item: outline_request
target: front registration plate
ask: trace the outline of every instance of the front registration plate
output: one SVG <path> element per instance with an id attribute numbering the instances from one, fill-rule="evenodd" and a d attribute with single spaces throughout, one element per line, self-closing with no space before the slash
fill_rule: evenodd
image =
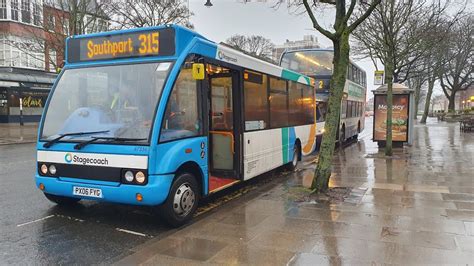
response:
<path id="1" fill-rule="evenodd" d="M 101 198 L 103 197 L 102 192 L 102 191 L 103 190 L 94 188 L 80 187 L 74 186 L 73 189 L 73 195 L 84 196 L 99 198 Z"/>

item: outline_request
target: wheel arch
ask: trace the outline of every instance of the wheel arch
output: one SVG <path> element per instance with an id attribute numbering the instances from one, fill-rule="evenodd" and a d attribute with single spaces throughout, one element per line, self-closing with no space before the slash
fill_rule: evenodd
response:
<path id="1" fill-rule="evenodd" d="M 301 161 L 302 157 L 302 151 L 301 140 L 298 138 L 297 137 L 294 144 L 297 148 L 298 146 L 298 160 Z"/>
<path id="2" fill-rule="evenodd" d="M 195 162 L 193 161 L 187 161 L 179 166 L 177 170 L 173 179 L 173 182 L 180 173 L 189 173 L 193 175 L 195 177 L 200 189 L 200 196 L 203 196 L 205 191 L 204 186 L 205 182 L 204 181 L 204 174 L 201 167 Z"/>

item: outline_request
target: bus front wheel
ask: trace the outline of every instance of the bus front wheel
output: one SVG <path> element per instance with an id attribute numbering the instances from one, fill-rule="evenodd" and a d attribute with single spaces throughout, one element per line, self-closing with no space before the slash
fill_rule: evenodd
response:
<path id="1" fill-rule="evenodd" d="M 80 201 L 82 199 L 78 198 L 75 198 L 60 196 L 47 193 L 44 193 L 45 197 L 52 202 L 62 206 L 69 206 L 74 204 Z"/>
<path id="2" fill-rule="evenodd" d="M 170 225 L 174 227 L 178 227 L 189 221 L 192 217 L 197 208 L 199 199 L 199 194 L 198 185 L 194 176 L 188 173 L 180 173 L 176 178 L 171 187 L 171 189 L 167 199 L 159 208 L 159 213 L 164 220 Z"/>

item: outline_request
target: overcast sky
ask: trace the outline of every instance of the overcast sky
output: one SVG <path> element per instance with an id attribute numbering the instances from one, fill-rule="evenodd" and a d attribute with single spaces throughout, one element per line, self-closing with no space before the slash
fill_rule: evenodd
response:
<path id="1" fill-rule="evenodd" d="M 313 29 L 310 20 L 306 14 L 297 15 L 294 11 L 290 12 L 285 5 L 277 9 L 271 7 L 274 0 L 269 0 L 267 4 L 264 0 L 253 0 L 249 3 L 243 4 L 243 0 L 211 0 L 213 6 L 209 8 L 204 6 L 205 0 L 188 0 L 190 9 L 194 14 L 191 19 L 196 31 L 215 42 L 220 42 L 235 34 L 250 35 L 260 35 L 269 39 L 276 44 L 283 44 L 287 39 L 293 41 L 303 39 L 303 35 L 312 34 L 318 36 L 318 41 L 322 47 L 332 47 L 332 42 Z M 365 70 L 367 74 L 368 92 L 368 97 L 373 96 L 372 92 L 377 86 L 373 85 L 373 79 L 375 68 L 370 60 L 354 60 L 357 64 Z M 331 7 L 323 11 L 324 17 L 319 17 L 322 25 L 329 28 L 333 19 Z M 441 88 L 435 88 L 434 94 L 442 94 Z M 381 70 L 383 66 L 378 65 Z"/>
<path id="2" fill-rule="evenodd" d="M 303 35 L 312 34 L 318 36 L 318 41 L 322 47 L 332 47 L 332 42 L 328 39 L 320 34 L 312 28 L 310 20 L 306 14 L 298 15 L 294 12 L 290 12 L 285 5 L 277 9 L 273 8 L 271 3 L 258 2 L 254 2 L 243 4 L 241 0 L 211 0 L 213 7 L 208 8 L 204 6 L 205 0 L 189 0 L 190 9 L 194 14 L 191 19 L 196 31 L 215 42 L 225 41 L 229 37 L 235 34 L 250 35 L 260 35 L 269 39 L 276 44 L 283 44 L 287 39 L 292 41 L 303 39 Z M 375 69 L 370 60 L 357 61 L 355 62 L 367 72 L 369 97 L 373 94 L 369 92 L 377 87 L 373 85 L 373 73 Z M 332 18 L 330 10 L 326 10 L 327 15 L 323 19 L 325 26 L 330 26 Z"/>

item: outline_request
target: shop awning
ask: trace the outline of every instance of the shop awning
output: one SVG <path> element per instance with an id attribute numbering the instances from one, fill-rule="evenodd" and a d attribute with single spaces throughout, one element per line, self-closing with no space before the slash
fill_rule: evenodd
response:
<path id="1" fill-rule="evenodd" d="M 0 68 L 0 80 L 5 81 L 25 83 L 41 84 L 48 85 L 52 85 L 57 77 L 57 74 L 49 73 L 42 71 L 29 70 L 25 69 L 7 68 Z"/>

